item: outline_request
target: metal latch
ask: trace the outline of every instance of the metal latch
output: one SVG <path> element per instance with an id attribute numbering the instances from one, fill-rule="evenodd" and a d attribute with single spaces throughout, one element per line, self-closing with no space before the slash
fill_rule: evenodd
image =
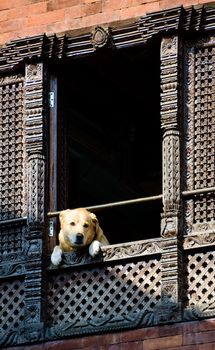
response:
<path id="1" fill-rule="evenodd" d="M 49 92 L 49 107 L 53 108 L 55 104 L 55 96 L 54 92 Z"/>
<path id="2" fill-rule="evenodd" d="M 49 225 L 49 237 L 53 237 L 54 235 L 54 221 L 52 220 L 50 220 Z"/>

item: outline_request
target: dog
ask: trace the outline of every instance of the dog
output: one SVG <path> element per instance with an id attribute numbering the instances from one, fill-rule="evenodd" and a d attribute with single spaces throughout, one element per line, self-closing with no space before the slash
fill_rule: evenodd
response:
<path id="1" fill-rule="evenodd" d="M 51 255 L 51 261 L 53 265 L 57 266 L 61 263 L 62 259 L 62 253 L 67 252 L 77 251 L 83 248 L 89 247 L 88 249 L 90 256 L 95 257 L 99 253 L 101 245 L 108 245 L 109 243 L 100 226 L 97 218 L 95 214 L 91 212 L 84 208 L 79 208 L 75 209 L 69 209 L 61 211 L 59 216 L 60 224 L 59 241 L 59 245 L 56 245 Z"/>

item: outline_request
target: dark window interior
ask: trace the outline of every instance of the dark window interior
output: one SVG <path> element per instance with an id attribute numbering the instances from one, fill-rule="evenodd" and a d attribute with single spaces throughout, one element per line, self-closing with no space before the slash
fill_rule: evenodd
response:
<path id="1" fill-rule="evenodd" d="M 61 66 L 59 72 L 59 90 L 58 105 L 59 113 L 66 123 L 65 134 L 66 142 L 68 181 L 67 187 L 68 201 L 64 208 L 71 208 L 95 205 L 147 196 L 162 194 L 161 175 L 161 140 L 159 106 L 160 96 L 160 80 L 159 43 L 154 43 L 149 47 L 145 49 L 141 47 L 133 49 L 107 50 L 102 49 L 95 53 L 84 58 L 77 58 Z M 158 237 L 160 233 L 160 223 L 161 201 L 156 201 L 111 208 L 95 212 L 104 231 L 111 244 L 149 238 Z"/>

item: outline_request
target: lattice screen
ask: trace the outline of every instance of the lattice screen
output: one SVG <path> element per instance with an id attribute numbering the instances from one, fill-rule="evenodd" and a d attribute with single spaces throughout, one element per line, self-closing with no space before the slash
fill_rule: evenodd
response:
<path id="1" fill-rule="evenodd" d="M 193 49 L 189 49 L 188 60 L 188 92 L 187 99 L 188 111 L 185 129 L 186 151 L 186 160 L 188 163 L 186 167 L 186 188 L 189 190 L 206 188 L 215 186 L 215 93 L 214 89 L 215 83 L 215 47 L 205 47 L 201 43 Z M 215 200 L 214 195 L 208 194 L 195 196 L 192 200 L 187 201 L 186 215 L 189 231 L 204 231 L 208 229 L 213 229 L 215 225 Z"/>
<path id="2" fill-rule="evenodd" d="M 23 145 L 24 141 L 23 128 L 23 81 L 19 81 L 15 76 L 8 79 L 0 81 L 0 181 L 1 185 L 0 198 L 1 205 L 0 208 L 0 220 L 11 219 L 23 216 L 23 207 L 24 199 L 23 201 L 24 189 L 24 149 Z"/>
<path id="3" fill-rule="evenodd" d="M 22 251 L 23 249 L 24 239 L 26 228 L 19 225 L 14 225 L 13 227 L 9 227 L 9 228 L 6 226 L 0 227 L 0 254 L 3 255 L 11 253 L 18 253 Z"/>
<path id="4" fill-rule="evenodd" d="M 0 337 L 1 335 L 1 331 L 3 335 L 5 331 L 9 329 L 15 329 L 19 327 L 22 322 L 24 318 L 24 286 L 21 280 L 15 280 L 13 281 L 5 281 L 0 284 Z"/>
<path id="5" fill-rule="evenodd" d="M 215 96 L 214 91 L 215 77 L 213 73 L 215 69 L 215 48 L 211 47 L 198 49 L 195 55 L 195 102 L 194 125 L 194 189 L 206 187 L 210 187 L 215 185 Z M 198 222 L 209 221 L 215 217 L 215 213 L 214 196 L 206 196 L 195 202 L 194 218 L 194 222 Z"/>
<path id="6" fill-rule="evenodd" d="M 90 320 L 94 318 L 101 318 L 110 315 L 113 317 L 127 314 L 130 312 L 137 312 L 144 309 L 151 311 L 160 299 L 160 285 L 161 281 L 160 264 L 158 260 L 150 260 L 146 262 L 131 263 L 124 265 L 118 265 L 114 267 L 98 267 L 86 270 L 82 273 L 73 271 L 68 273 L 64 272 L 58 276 L 54 276 L 49 279 L 48 301 L 49 323 L 70 322 L 74 322 L 82 320 Z"/>
<path id="7" fill-rule="evenodd" d="M 194 156 L 194 188 L 210 187 L 215 185 L 215 118 L 214 120 L 215 112 L 215 97 L 214 90 L 215 78 L 214 74 L 215 66 L 215 47 L 196 49 L 195 58 L 195 100 L 194 123 L 194 149 L 195 147 Z"/>
<path id="8" fill-rule="evenodd" d="M 194 253 L 187 255 L 186 264 L 187 262 L 187 302 L 188 306 L 195 306 L 199 304 L 207 303 L 209 309 L 211 304 L 215 304 L 215 291 L 214 287 L 215 271 L 215 253 L 211 251 L 212 252 L 204 252 Z"/>

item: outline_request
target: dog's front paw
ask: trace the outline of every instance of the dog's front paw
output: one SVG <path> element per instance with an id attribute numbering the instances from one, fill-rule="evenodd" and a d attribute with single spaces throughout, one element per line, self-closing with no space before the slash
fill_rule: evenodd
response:
<path id="1" fill-rule="evenodd" d="M 53 265 L 57 266 L 61 263 L 62 259 L 62 251 L 60 247 L 58 246 L 56 246 L 53 251 L 51 255 L 51 261 Z"/>
<path id="2" fill-rule="evenodd" d="M 90 244 L 89 249 L 89 254 L 93 257 L 94 257 L 99 254 L 100 250 L 101 244 L 99 241 L 95 240 Z"/>

